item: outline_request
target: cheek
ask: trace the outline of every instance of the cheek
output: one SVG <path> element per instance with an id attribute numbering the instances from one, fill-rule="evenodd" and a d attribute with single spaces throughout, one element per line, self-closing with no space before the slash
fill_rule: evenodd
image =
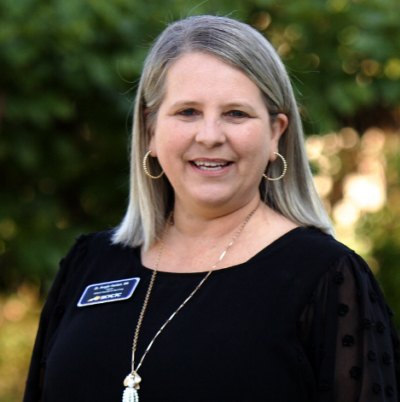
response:
<path id="1" fill-rule="evenodd" d="M 168 143 L 171 141 L 171 137 L 170 133 L 173 132 L 165 123 L 162 118 L 159 118 L 154 127 L 153 133 L 150 140 L 150 145 L 154 150 L 160 158 L 165 148 L 168 147 Z"/>
<path id="2" fill-rule="evenodd" d="M 193 125 L 185 123 L 180 122 L 173 119 L 164 119 L 163 124 L 159 124 L 155 133 L 155 141 L 158 147 L 165 149 L 167 149 L 171 152 L 186 149 L 193 141 L 194 134 L 196 129 Z"/>
<path id="3" fill-rule="evenodd" d="M 269 151 L 270 145 L 270 139 L 267 132 L 260 127 L 256 126 L 257 127 L 250 128 L 234 136 L 232 141 L 235 143 L 235 147 L 241 155 L 246 156 L 253 158 L 268 158 Z"/>
<path id="4" fill-rule="evenodd" d="M 175 170 L 179 168 L 178 165 L 181 164 L 186 152 L 190 145 L 189 140 L 188 142 L 186 137 L 181 135 L 175 130 L 171 129 L 169 130 L 162 130 L 157 131 L 153 137 L 153 141 L 157 154 L 160 163 L 164 169 L 169 170 Z"/>

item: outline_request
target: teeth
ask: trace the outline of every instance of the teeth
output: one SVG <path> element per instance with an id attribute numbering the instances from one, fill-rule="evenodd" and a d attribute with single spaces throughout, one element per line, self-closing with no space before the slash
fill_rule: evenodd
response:
<path id="1" fill-rule="evenodd" d="M 200 167 L 201 166 L 210 167 L 214 167 L 225 166 L 228 164 L 225 162 L 209 162 L 197 161 L 195 162 L 194 162 L 196 166 Z"/>
<path id="2" fill-rule="evenodd" d="M 199 168 L 202 170 L 219 170 L 228 165 L 228 162 L 213 162 L 199 161 L 195 161 L 194 164 Z"/>

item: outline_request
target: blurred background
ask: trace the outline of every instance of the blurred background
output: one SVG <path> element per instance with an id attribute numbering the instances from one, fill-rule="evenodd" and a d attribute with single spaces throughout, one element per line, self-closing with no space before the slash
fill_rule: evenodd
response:
<path id="1" fill-rule="evenodd" d="M 228 15 L 252 25 L 269 39 L 284 61 L 290 74 L 303 119 L 308 153 L 318 191 L 335 224 L 337 237 L 364 257 L 378 279 L 389 303 L 396 312 L 396 323 L 400 328 L 400 185 L 400 2 L 396 0 L 215 0 L 203 2 L 188 0 L 0 0 L 0 382 L 0 401 L 15 402 L 21 399 L 41 307 L 58 267 L 58 263 L 79 234 L 112 228 L 121 220 L 127 203 L 128 189 L 128 147 L 132 102 L 144 58 L 155 37 L 172 21 L 191 15 L 203 14 Z"/>

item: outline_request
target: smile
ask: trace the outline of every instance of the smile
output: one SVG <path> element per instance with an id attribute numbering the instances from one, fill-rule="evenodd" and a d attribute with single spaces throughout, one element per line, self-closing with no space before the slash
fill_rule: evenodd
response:
<path id="1" fill-rule="evenodd" d="M 192 163 L 198 168 L 202 170 L 211 171 L 215 171 L 220 170 L 230 164 L 230 162 L 218 162 L 200 161 L 193 161 L 195 162 L 190 162 Z"/>

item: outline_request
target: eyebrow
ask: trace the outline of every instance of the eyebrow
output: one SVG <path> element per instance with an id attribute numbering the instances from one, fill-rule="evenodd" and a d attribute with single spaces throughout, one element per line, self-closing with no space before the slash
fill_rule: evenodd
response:
<path id="1" fill-rule="evenodd" d="M 182 100 L 184 101 L 178 101 L 171 105 L 171 108 L 175 108 L 184 106 L 187 107 L 195 106 L 199 106 L 200 104 L 199 102 L 191 101 L 186 101 Z"/>

